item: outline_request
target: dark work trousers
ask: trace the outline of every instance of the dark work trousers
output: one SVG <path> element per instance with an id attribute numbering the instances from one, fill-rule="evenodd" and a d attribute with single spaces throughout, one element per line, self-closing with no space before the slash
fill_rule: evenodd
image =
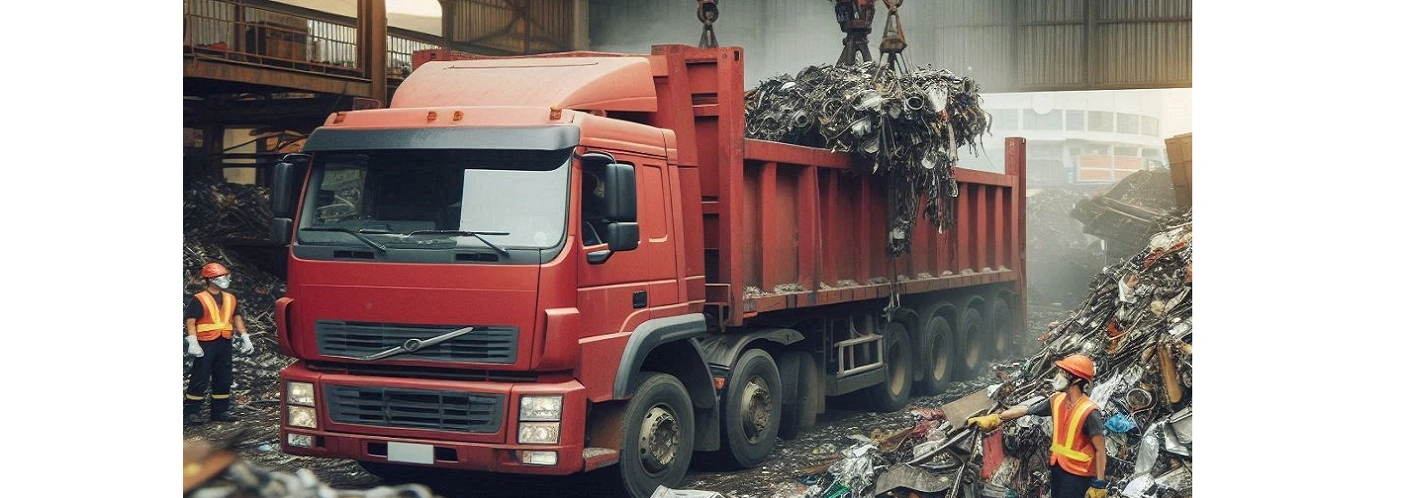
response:
<path id="1" fill-rule="evenodd" d="M 1051 468 L 1050 485 L 1052 498 L 1084 498 L 1087 490 L 1091 485 L 1093 477 L 1089 476 L 1079 476 L 1068 472 L 1055 463 Z"/>
<path id="2" fill-rule="evenodd" d="M 229 409 L 232 380 L 232 340 L 220 336 L 211 341 L 198 341 L 205 355 L 195 358 L 190 373 L 190 379 L 185 396 L 185 411 L 189 414 L 199 413 L 202 404 L 209 389 L 212 401 L 212 414 L 224 413 Z"/>

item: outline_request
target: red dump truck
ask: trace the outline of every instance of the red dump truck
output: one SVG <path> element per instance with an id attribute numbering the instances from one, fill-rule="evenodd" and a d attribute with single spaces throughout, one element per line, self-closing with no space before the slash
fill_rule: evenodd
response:
<path id="1" fill-rule="evenodd" d="M 935 392 L 957 376 L 974 376 L 987 359 L 1015 352 L 1024 309 L 1024 140 L 1007 138 L 1004 174 L 958 169 L 957 225 L 944 233 L 920 224 L 908 254 L 890 260 L 885 253 L 887 214 L 883 182 L 855 170 L 849 154 L 745 138 L 742 49 L 661 45 L 646 56 L 583 52 L 514 57 L 443 58 L 422 64 L 399 86 L 388 108 L 335 113 L 272 172 L 273 237 L 289 246 L 287 291 L 275 308 L 279 345 L 295 362 L 282 371 L 281 448 L 287 454 L 353 459 L 377 475 L 419 467 L 550 475 L 581 473 L 612 466 L 628 496 L 643 497 L 680 483 L 693 459 L 746 467 L 762 464 L 780 436 L 788 438 L 813 424 L 835 395 L 865 396 L 879 412 L 902 409 L 915 389 Z"/>

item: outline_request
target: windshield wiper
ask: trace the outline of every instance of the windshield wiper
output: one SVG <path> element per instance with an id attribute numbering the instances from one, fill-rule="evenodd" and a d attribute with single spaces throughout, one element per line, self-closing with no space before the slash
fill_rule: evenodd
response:
<path id="1" fill-rule="evenodd" d="M 308 227 L 300 230 L 339 232 L 350 234 L 362 242 L 376 249 L 381 253 L 386 253 L 387 247 L 363 235 L 364 229 L 353 230 L 341 227 Z M 384 231 L 366 232 L 367 233 L 388 233 Z"/>
<path id="2" fill-rule="evenodd" d="M 475 231 L 451 230 L 416 230 L 406 234 L 406 236 L 423 235 L 446 235 L 469 236 L 475 237 L 487 246 L 506 257 L 510 257 L 510 253 L 506 250 L 494 244 L 481 236 L 484 235 L 509 235 L 509 232 Z"/>
<path id="3" fill-rule="evenodd" d="M 401 345 L 390 348 L 386 350 L 359 358 L 359 359 L 368 361 L 377 360 L 404 353 L 413 353 L 421 349 L 433 346 L 445 341 L 473 332 L 476 328 L 473 326 L 462 328 L 424 340 L 415 338 L 409 339 Z"/>

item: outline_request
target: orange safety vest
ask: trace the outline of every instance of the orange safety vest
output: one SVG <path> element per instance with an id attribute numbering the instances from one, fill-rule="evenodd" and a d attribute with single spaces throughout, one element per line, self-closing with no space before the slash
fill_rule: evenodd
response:
<path id="1" fill-rule="evenodd" d="M 222 305 L 217 309 L 214 298 L 209 291 L 201 291 L 194 296 L 202 303 L 204 315 L 196 321 L 197 341 L 212 341 L 219 337 L 231 339 L 233 329 L 232 320 L 236 304 L 235 296 L 228 292 L 221 292 L 224 297 Z"/>
<path id="2" fill-rule="evenodd" d="M 1057 393 L 1051 400 L 1053 418 L 1052 443 L 1050 449 L 1050 465 L 1057 463 L 1064 470 L 1077 476 L 1095 476 L 1095 448 L 1090 437 L 1083 432 L 1084 421 L 1097 405 L 1089 399 L 1084 399 L 1070 409 L 1065 407 L 1066 393 Z"/>

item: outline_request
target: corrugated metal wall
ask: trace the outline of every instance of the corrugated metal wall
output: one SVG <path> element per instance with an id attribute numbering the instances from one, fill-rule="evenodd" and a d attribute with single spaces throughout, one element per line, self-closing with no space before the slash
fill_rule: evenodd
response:
<path id="1" fill-rule="evenodd" d="M 447 0 L 445 4 L 445 15 L 452 20 L 447 33 L 453 43 L 470 45 L 477 48 L 519 54 L 526 54 L 585 49 L 582 33 L 587 27 L 586 0 Z"/>
<path id="2" fill-rule="evenodd" d="M 915 0 L 904 3 L 899 11 L 908 46 L 904 54 L 910 65 L 945 68 L 977 80 L 983 92 L 994 92 L 1191 87 L 1191 0 Z M 746 86 L 754 86 L 759 80 L 783 73 L 795 73 L 807 65 L 835 63 L 841 50 L 843 35 L 834 19 L 832 2 L 820 0 L 776 0 L 765 2 L 722 2 L 715 32 L 721 44 L 744 47 L 746 60 Z M 591 46 L 594 50 L 643 53 L 660 43 L 697 44 L 702 26 L 695 16 L 695 2 L 685 1 L 593 0 L 590 14 Z M 886 19 L 886 6 L 879 1 L 869 45 L 875 59 Z"/>

